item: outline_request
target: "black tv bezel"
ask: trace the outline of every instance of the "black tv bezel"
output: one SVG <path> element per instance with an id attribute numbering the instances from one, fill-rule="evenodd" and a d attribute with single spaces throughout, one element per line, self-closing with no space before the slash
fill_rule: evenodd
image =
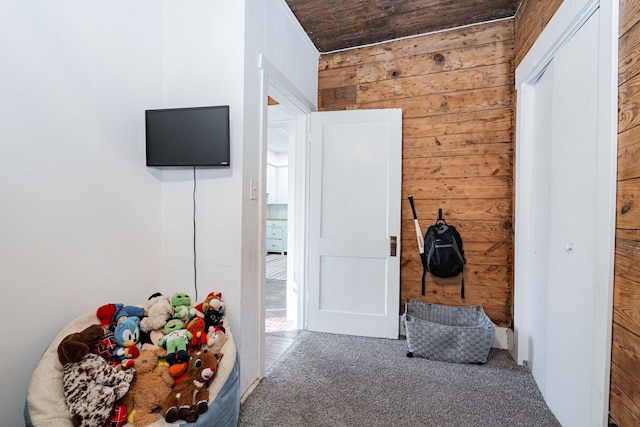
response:
<path id="1" fill-rule="evenodd" d="M 145 125 L 146 163 L 147 167 L 172 167 L 176 168 L 195 167 L 224 168 L 229 168 L 231 165 L 231 143 L 230 132 L 229 109 L 229 105 L 217 105 L 213 106 L 184 107 L 174 108 L 149 109 L 145 110 Z M 224 127 L 226 146 L 226 158 L 215 163 L 208 160 L 203 162 L 189 161 L 183 161 L 167 160 L 150 162 L 149 156 L 150 150 L 149 128 L 148 117 L 148 113 L 160 112 L 165 113 L 175 111 L 195 111 L 198 110 L 224 110 L 226 113 L 224 122 L 226 126 Z"/>

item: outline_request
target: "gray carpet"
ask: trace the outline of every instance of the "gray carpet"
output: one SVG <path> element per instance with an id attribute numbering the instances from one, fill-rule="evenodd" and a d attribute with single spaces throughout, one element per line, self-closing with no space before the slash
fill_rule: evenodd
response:
<path id="1" fill-rule="evenodd" d="M 466 365 L 432 361 L 427 359 L 406 357 L 406 341 L 345 336 L 304 331 L 300 337 L 279 360 L 272 365 L 261 382 L 241 406 L 239 426 L 282 427 L 293 426 L 471 426 L 475 427 L 520 426 L 544 427 L 560 425 L 547 407 L 530 373 L 524 368 L 516 365 L 506 351 L 492 349 L 487 363 L 483 365 Z"/>

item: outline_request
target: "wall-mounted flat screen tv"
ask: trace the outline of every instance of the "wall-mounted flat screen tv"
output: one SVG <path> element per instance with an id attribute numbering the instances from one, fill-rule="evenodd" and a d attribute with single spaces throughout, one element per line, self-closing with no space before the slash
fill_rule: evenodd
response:
<path id="1" fill-rule="evenodd" d="M 161 109 L 145 110 L 146 138 L 146 154 L 147 166 L 163 167 L 174 166 L 226 167 L 230 166 L 230 143 L 229 106 L 210 106 L 204 107 Z"/>

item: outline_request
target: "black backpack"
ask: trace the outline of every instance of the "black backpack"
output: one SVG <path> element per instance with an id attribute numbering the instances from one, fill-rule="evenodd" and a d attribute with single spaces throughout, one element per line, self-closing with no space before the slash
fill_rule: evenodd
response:
<path id="1" fill-rule="evenodd" d="M 429 271 L 433 276 L 443 278 L 453 277 L 462 274 L 465 262 L 462 240 L 459 233 L 454 226 L 447 224 L 442 216 L 442 210 L 440 209 L 438 218 L 435 224 L 430 226 L 427 231 L 424 238 L 424 252 L 422 284 L 422 293 L 424 296 L 425 290 L 425 277 L 426 271 Z M 462 278 L 461 289 L 461 297 L 464 298 L 464 278 Z"/>

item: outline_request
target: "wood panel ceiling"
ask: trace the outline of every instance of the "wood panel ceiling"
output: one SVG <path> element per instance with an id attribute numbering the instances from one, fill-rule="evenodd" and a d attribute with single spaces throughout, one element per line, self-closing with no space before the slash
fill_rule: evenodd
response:
<path id="1" fill-rule="evenodd" d="M 514 16 L 518 6 L 522 0 L 286 0 L 286 2 L 318 50 L 323 53 L 366 45 L 421 34 Z"/>

